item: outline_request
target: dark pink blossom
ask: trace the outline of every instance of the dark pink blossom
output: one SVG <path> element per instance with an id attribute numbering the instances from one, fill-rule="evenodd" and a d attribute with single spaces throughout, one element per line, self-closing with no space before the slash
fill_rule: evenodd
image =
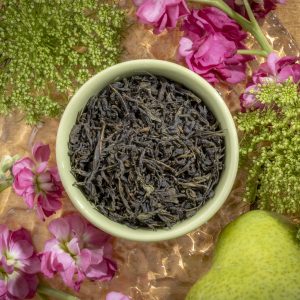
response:
<path id="1" fill-rule="evenodd" d="M 276 9 L 278 3 L 279 4 L 284 4 L 286 0 L 249 0 L 250 5 L 253 12 L 256 18 L 263 18 L 271 11 Z M 243 16 L 248 18 L 247 12 L 246 11 L 242 0 L 225 0 L 226 3 L 232 8 Z"/>
<path id="2" fill-rule="evenodd" d="M 161 33 L 165 28 L 170 29 L 175 28 L 179 18 L 188 14 L 189 14 L 189 10 L 184 0 L 134 0 L 134 2 L 138 7 L 136 14 L 140 22 L 144 24 L 148 24 L 154 26 L 154 33 L 157 34 Z"/>
<path id="3" fill-rule="evenodd" d="M 53 234 L 54 238 L 46 242 L 44 251 L 41 255 L 41 268 L 43 273 L 48 277 L 52 278 L 54 274 L 59 273 L 66 285 L 77 291 L 80 289 L 80 285 L 85 278 L 92 280 L 108 281 L 114 276 L 116 269 L 116 264 L 111 258 L 112 254 L 112 250 L 108 235 L 87 222 L 87 221 L 77 214 L 73 214 L 52 221 L 49 226 L 49 231 Z"/>
<path id="4" fill-rule="evenodd" d="M 211 83 L 216 83 L 222 80 L 232 83 L 236 83 L 245 80 L 246 62 L 253 58 L 250 56 L 237 54 L 237 49 L 245 49 L 243 42 L 247 35 L 235 21 L 231 19 L 223 12 L 216 8 L 209 7 L 199 10 L 192 10 L 191 14 L 186 17 L 182 29 L 185 33 L 180 42 L 179 53 L 185 60 L 189 68 L 206 79 Z"/>
<path id="5" fill-rule="evenodd" d="M 106 300 L 129 300 L 131 299 L 127 296 L 121 293 L 117 292 L 111 292 L 106 295 Z"/>
<path id="6" fill-rule="evenodd" d="M 38 143 L 33 146 L 32 153 L 34 160 L 28 157 L 23 158 L 15 162 L 12 169 L 13 177 L 14 175 L 13 188 L 17 194 L 23 197 L 29 208 L 36 208 L 39 217 L 44 220 L 47 217 L 51 215 L 61 208 L 61 203 L 60 199 L 62 196 L 63 188 L 58 173 L 57 168 L 48 168 L 48 162 L 50 155 L 50 150 L 49 145 L 45 145 L 41 143 Z"/>
<path id="7" fill-rule="evenodd" d="M 34 250 L 29 233 L 24 229 L 20 229 L 15 231 L 11 231 L 4 225 L 0 225 L 0 299 L 6 300 L 27 299 L 33 298 L 36 292 L 38 284 L 38 279 L 36 275 L 40 270 L 40 261 Z"/>
<path id="8" fill-rule="evenodd" d="M 248 84 L 246 90 L 241 96 L 241 107 L 243 112 L 248 108 L 260 108 L 265 107 L 255 98 L 255 91 L 259 90 L 259 85 L 263 84 L 268 82 L 281 83 L 285 81 L 290 78 L 294 83 L 298 83 L 300 80 L 300 65 L 298 62 L 300 57 L 288 56 L 281 58 L 275 53 L 271 53 L 268 57 L 266 62 L 260 65 L 259 69 L 253 74 L 252 79 Z"/>

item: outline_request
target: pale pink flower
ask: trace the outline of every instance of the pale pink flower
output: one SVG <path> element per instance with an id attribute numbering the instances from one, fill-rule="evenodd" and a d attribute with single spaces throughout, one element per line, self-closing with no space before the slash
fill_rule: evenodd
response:
<path id="1" fill-rule="evenodd" d="M 23 158 L 19 160 L 13 165 L 12 172 L 14 177 L 13 186 L 16 193 L 24 198 L 25 201 L 29 208 L 36 208 L 39 217 L 44 220 L 47 217 L 53 214 L 62 207 L 60 199 L 62 196 L 63 188 L 58 173 L 57 168 L 48 168 L 48 162 L 50 155 L 50 150 L 49 145 L 45 145 L 41 143 L 36 143 L 32 149 L 32 153 L 34 160 L 28 157 Z"/>
<path id="2" fill-rule="evenodd" d="M 89 223 L 79 215 L 73 214 L 52 221 L 49 225 L 49 231 L 53 234 L 54 238 L 46 242 L 44 252 L 40 255 L 42 256 L 41 267 L 42 271 L 46 276 L 51 278 L 54 274 L 59 273 L 66 285 L 77 291 L 80 289 L 80 285 L 85 278 L 92 280 L 98 280 L 102 281 L 111 280 L 115 273 L 116 269 L 116 263 L 111 259 L 112 253 L 112 248 L 109 242 L 109 236 Z"/>
<path id="3" fill-rule="evenodd" d="M 36 292 L 38 284 L 38 279 L 36 275 L 40 270 L 40 261 L 34 250 L 29 233 L 24 229 L 20 229 L 15 231 L 11 231 L 4 225 L 0 225 L 0 299 L 6 300 L 27 299 L 33 298 Z"/>
<path id="4" fill-rule="evenodd" d="M 134 3 L 139 6 L 136 14 L 140 22 L 144 24 L 148 24 L 154 26 L 154 33 L 157 34 L 161 33 L 165 28 L 170 29 L 175 28 L 179 18 L 188 14 L 189 14 L 189 10 L 184 0 L 135 0 Z"/>
<path id="5" fill-rule="evenodd" d="M 253 74 L 252 79 L 248 84 L 246 90 L 241 96 L 241 107 L 242 111 L 246 111 L 246 109 L 253 108 L 262 108 L 265 106 L 257 100 L 254 92 L 258 90 L 260 85 L 268 82 L 281 83 L 285 81 L 290 78 L 294 83 L 298 83 L 300 80 L 300 64 L 298 63 L 299 57 L 288 56 L 281 58 L 275 53 L 271 53 L 268 57 L 266 62 L 260 65 L 259 69 Z"/>
<path id="6" fill-rule="evenodd" d="M 216 83 L 222 80 L 232 83 L 237 83 L 246 79 L 246 62 L 254 58 L 251 56 L 237 54 L 237 50 L 246 48 L 243 43 L 247 35 L 235 21 L 231 19 L 224 13 L 220 9 L 209 7 L 199 10 L 192 10 L 191 14 L 187 16 L 183 24 L 182 29 L 185 33 L 180 42 L 179 53 L 185 60 L 190 69 L 204 78 L 211 83 Z"/>
<path id="7" fill-rule="evenodd" d="M 121 293 L 117 292 L 113 292 L 115 291 L 108 293 L 106 296 L 106 300 L 129 300 L 131 299 L 127 296 Z"/>

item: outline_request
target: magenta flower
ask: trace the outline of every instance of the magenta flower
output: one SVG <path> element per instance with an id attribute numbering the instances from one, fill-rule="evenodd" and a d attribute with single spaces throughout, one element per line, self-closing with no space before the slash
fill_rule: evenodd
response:
<path id="1" fill-rule="evenodd" d="M 15 231 L 11 231 L 4 225 L 0 225 L 0 299 L 6 300 L 27 299 L 33 298 L 37 289 L 38 281 L 36 274 L 40 271 L 40 261 L 34 250 L 29 233 L 24 229 L 20 229 Z"/>
<path id="2" fill-rule="evenodd" d="M 62 207 L 59 199 L 62 197 L 63 188 L 58 173 L 57 168 L 48 168 L 48 162 L 50 155 L 50 150 L 49 145 L 45 145 L 41 143 L 36 143 L 31 151 L 35 161 L 28 157 L 18 160 L 13 166 L 12 170 L 14 178 L 13 187 L 16 193 L 17 194 L 23 197 L 29 208 L 36 208 L 39 217 L 43 220 L 53 214 Z"/>
<path id="3" fill-rule="evenodd" d="M 286 56 L 280 59 L 276 53 L 272 53 L 268 55 L 267 62 L 260 65 L 259 69 L 253 74 L 252 79 L 248 84 L 246 89 L 244 93 L 242 94 L 240 99 L 241 103 L 241 108 L 243 112 L 248 108 L 260 108 L 264 107 L 263 104 L 258 101 L 252 91 L 256 91 L 259 89 L 259 85 L 269 82 L 281 83 L 285 81 L 290 78 L 294 83 L 298 83 L 300 80 L 300 64 L 298 63 L 299 57 Z"/>
<path id="4" fill-rule="evenodd" d="M 140 22 L 146 24 L 152 25 L 154 28 L 154 33 L 157 34 L 161 33 L 165 28 L 170 29 L 175 28 L 179 18 L 188 14 L 189 14 L 189 10 L 184 0 L 134 0 L 134 3 L 139 6 L 136 14 Z"/>
<path id="5" fill-rule="evenodd" d="M 129 300 L 131 299 L 127 296 L 121 293 L 117 292 L 111 292 L 106 295 L 106 300 Z"/>
<path id="6" fill-rule="evenodd" d="M 271 11 L 276 9 L 278 3 L 279 4 L 284 4 L 286 0 L 250 0 L 249 2 L 253 12 L 256 18 L 263 18 Z M 225 0 L 226 3 L 232 8 L 243 16 L 248 18 L 248 16 L 243 3 L 242 0 Z"/>
<path id="7" fill-rule="evenodd" d="M 79 215 L 70 215 L 54 220 L 49 224 L 49 231 L 53 234 L 54 238 L 46 242 L 45 248 L 42 254 L 41 267 L 43 273 L 48 277 L 52 278 L 54 274 L 59 273 L 66 285 L 77 291 L 80 289 L 80 285 L 85 278 L 92 280 L 98 280 L 102 281 L 111 280 L 115 273 L 116 269 L 116 264 L 111 260 L 112 250 L 108 235 L 90 224 Z"/>
<path id="8" fill-rule="evenodd" d="M 247 35 L 235 21 L 231 19 L 224 13 L 218 9 L 209 7 L 199 10 L 192 10 L 191 14 L 187 16 L 182 27 L 185 33 L 184 37 L 180 41 L 179 53 L 185 60 L 189 68 L 206 79 L 211 83 L 217 83 L 220 79 L 232 83 L 236 83 L 245 80 L 246 62 L 253 58 L 250 56 L 237 54 L 237 50 L 246 48 L 243 43 Z"/>

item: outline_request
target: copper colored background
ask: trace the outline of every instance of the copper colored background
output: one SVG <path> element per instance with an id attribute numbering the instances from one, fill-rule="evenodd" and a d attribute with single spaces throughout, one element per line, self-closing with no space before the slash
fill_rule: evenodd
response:
<path id="1" fill-rule="evenodd" d="M 105 299 L 105 294 L 111 290 L 123 292 L 135 300 L 147 299 L 152 300 L 182 300 L 193 283 L 209 269 L 215 242 L 222 228 L 228 223 L 244 212 L 248 210 L 248 205 L 241 200 L 243 188 L 243 177 L 239 175 L 232 193 L 223 207 L 208 223 L 197 230 L 180 238 L 166 242 L 154 243 L 141 243 L 131 242 L 119 239 L 114 239 L 114 256 L 118 264 L 118 273 L 110 283 L 106 283 L 85 281 L 77 295 L 81 299 L 88 300 Z M 155 58 L 177 62 L 177 46 L 181 33 L 175 30 L 169 33 L 164 33 L 159 36 L 153 35 L 150 29 L 134 22 L 134 8 L 124 0 L 120 4 L 127 7 L 131 25 L 128 30 L 124 43 L 125 50 L 122 61 L 140 58 Z M 20 115 L 17 113 L 10 117 L 0 119 L 0 157 L 7 154 L 29 155 L 31 146 L 34 141 L 42 141 L 50 144 L 52 152 L 51 164 L 55 165 L 55 138 L 59 120 L 48 120 L 34 128 L 27 126 Z M 31 231 L 34 243 L 38 251 L 42 250 L 45 242 L 50 236 L 47 229 L 47 225 L 52 219 L 75 210 L 67 197 L 63 198 L 63 210 L 45 222 L 41 222 L 36 216 L 35 212 L 28 209 L 21 198 L 16 196 L 11 189 L 6 189 L 0 196 L 0 224 L 6 223 L 12 230 L 22 226 Z M 298 54 L 298 49 L 293 39 L 272 14 L 268 18 L 263 27 L 275 49 L 286 54 Z M 237 112 L 239 108 L 238 96 L 243 87 L 242 83 L 234 88 L 224 85 L 217 86 L 233 114 Z M 300 10 L 299 3 L 296 9 L 291 6 L 299 0 L 293 0 L 285 8 L 280 10 L 280 14 L 296 33 L 295 23 L 300 27 L 300 21 L 298 17 Z M 67 291 L 59 276 L 51 280 L 46 280 L 48 285 Z M 297 10 L 297 17 L 291 24 L 288 8 L 292 9 L 292 16 Z M 254 62 L 251 68 L 255 68 L 258 62 Z M 247 42 L 252 45 L 252 39 Z"/>

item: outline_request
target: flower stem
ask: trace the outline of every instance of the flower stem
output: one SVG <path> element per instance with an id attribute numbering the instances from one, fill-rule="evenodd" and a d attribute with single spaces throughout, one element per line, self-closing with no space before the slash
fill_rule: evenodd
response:
<path id="1" fill-rule="evenodd" d="M 37 291 L 39 295 L 44 296 L 50 296 L 56 299 L 67 300 L 80 300 L 80 299 L 74 296 L 64 292 L 54 289 L 41 285 L 40 284 Z"/>
<path id="2" fill-rule="evenodd" d="M 195 2 L 206 5 L 215 7 L 221 10 L 226 13 L 229 17 L 233 19 L 241 25 L 244 29 L 245 30 L 251 33 L 260 45 L 264 51 L 268 54 L 273 50 L 271 46 L 267 40 L 265 36 L 257 22 L 254 16 L 250 6 L 248 0 L 242 0 L 246 3 L 248 3 L 248 10 L 247 8 L 245 3 L 245 5 L 248 14 L 250 14 L 250 10 L 251 12 L 252 16 L 248 15 L 251 21 L 248 20 L 236 12 L 228 5 L 222 0 L 190 0 L 191 2 Z"/>
<path id="3" fill-rule="evenodd" d="M 260 27 L 255 17 L 251 8 L 248 0 L 243 0 L 244 5 L 250 20 L 256 33 L 255 37 L 263 49 L 269 53 L 273 50 L 271 46 L 267 40 Z M 254 35 L 253 32 L 252 34 Z"/>
<path id="4" fill-rule="evenodd" d="M 48 298 L 44 295 L 40 293 L 38 293 L 39 298 L 42 300 L 48 300 Z"/>
<path id="5" fill-rule="evenodd" d="M 12 185 L 12 179 L 8 178 L 9 179 L 5 178 L 3 180 L 0 176 L 0 192 L 4 191 L 4 190 Z"/>
<path id="6" fill-rule="evenodd" d="M 257 49 L 241 49 L 237 51 L 238 54 L 247 55 L 256 55 L 266 57 L 268 56 L 268 53 L 266 51 Z"/>

